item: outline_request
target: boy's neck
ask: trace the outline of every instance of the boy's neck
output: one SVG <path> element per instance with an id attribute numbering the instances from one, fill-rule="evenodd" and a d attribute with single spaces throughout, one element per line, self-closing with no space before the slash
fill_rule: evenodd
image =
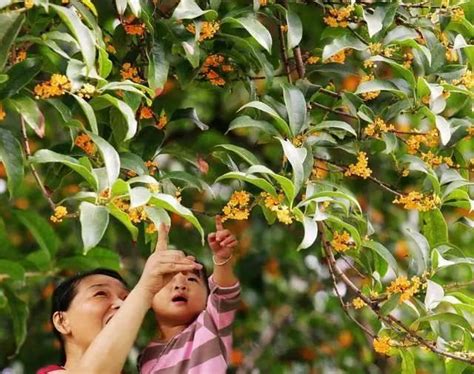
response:
<path id="1" fill-rule="evenodd" d="M 158 333 L 156 337 L 156 340 L 164 342 L 167 342 L 186 329 L 189 325 L 190 324 L 176 324 L 158 323 Z"/>

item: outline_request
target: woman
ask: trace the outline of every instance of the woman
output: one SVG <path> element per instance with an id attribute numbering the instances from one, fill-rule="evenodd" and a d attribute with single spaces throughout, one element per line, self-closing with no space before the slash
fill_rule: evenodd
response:
<path id="1" fill-rule="evenodd" d="M 125 283 L 118 273 L 104 269 L 99 269 L 86 273 L 80 274 L 66 280 L 58 286 L 53 294 L 53 301 L 51 318 L 56 334 L 60 339 L 62 350 L 62 358 L 61 365 L 51 365 L 39 370 L 37 374 L 65 374 L 69 373 L 108 374 L 120 373 L 138 332 L 138 330 L 155 294 L 164 286 L 174 273 L 201 269 L 202 265 L 195 262 L 193 256 L 185 256 L 183 252 L 172 250 L 159 250 L 166 247 L 168 228 L 161 224 L 159 228 L 159 238 L 155 252 L 148 258 L 139 281 L 130 293 Z"/>

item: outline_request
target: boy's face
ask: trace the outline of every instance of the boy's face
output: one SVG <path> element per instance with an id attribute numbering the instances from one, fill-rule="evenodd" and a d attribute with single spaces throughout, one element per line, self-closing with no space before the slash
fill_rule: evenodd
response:
<path id="1" fill-rule="evenodd" d="M 189 324 L 206 308 L 207 294 L 206 280 L 197 272 L 181 272 L 173 275 L 169 282 L 154 296 L 152 303 L 152 307 L 156 317 L 161 323 L 174 324 Z"/>

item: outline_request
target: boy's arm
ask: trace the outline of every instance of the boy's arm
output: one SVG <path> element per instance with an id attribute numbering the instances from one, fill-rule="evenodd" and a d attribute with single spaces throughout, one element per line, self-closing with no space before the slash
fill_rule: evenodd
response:
<path id="1" fill-rule="evenodd" d="M 234 273 L 234 268 L 235 260 L 233 257 L 233 249 L 237 246 L 238 242 L 233 234 L 228 230 L 224 229 L 221 218 L 220 216 L 216 216 L 216 232 L 212 233 L 208 235 L 208 243 L 213 253 L 213 261 L 214 265 L 212 277 L 215 284 L 221 287 L 230 287 L 235 285 L 238 281 L 238 280 Z"/>

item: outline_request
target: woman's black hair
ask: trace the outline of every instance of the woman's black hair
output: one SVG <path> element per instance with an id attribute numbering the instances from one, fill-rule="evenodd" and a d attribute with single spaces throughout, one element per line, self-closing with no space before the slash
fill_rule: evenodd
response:
<path id="1" fill-rule="evenodd" d="M 124 286 L 128 288 L 127 284 L 120 274 L 113 270 L 102 268 L 98 268 L 93 270 L 79 273 L 62 281 L 55 289 L 52 296 L 52 306 L 50 318 L 53 326 L 53 331 L 60 342 L 60 364 L 64 366 L 66 359 L 64 340 L 60 332 L 56 328 L 53 322 L 53 317 L 56 312 L 68 311 L 70 305 L 77 293 L 77 287 L 82 280 L 93 275 L 105 275 L 119 280 Z"/>

